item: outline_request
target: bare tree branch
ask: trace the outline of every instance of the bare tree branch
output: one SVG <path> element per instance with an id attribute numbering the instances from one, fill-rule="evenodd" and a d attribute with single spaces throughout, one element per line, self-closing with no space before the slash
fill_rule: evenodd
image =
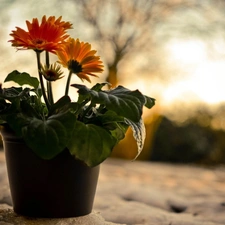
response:
<path id="1" fill-rule="evenodd" d="M 199 1 L 195 0 L 81 0 L 75 0 L 76 4 L 80 6 L 81 10 L 81 16 L 85 22 L 94 27 L 95 39 L 100 45 L 102 48 L 107 49 L 111 48 L 110 54 L 105 56 L 109 73 L 107 79 L 113 86 L 117 86 L 118 76 L 118 66 L 124 59 L 132 54 L 139 54 L 154 51 L 155 46 L 154 33 L 156 29 L 160 27 L 160 25 L 166 22 L 175 12 L 189 9 L 194 9 L 199 8 Z"/>

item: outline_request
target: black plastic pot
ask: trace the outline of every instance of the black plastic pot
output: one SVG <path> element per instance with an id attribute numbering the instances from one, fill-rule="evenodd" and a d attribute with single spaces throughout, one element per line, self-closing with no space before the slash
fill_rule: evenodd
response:
<path id="1" fill-rule="evenodd" d="M 70 155 L 69 151 L 66 149 L 52 160 L 44 160 L 36 156 L 31 149 L 27 147 L 23 140 L 14 135 L 9 129 L 3 128 L 1 130 L 6 158 L 7 169 L 10 188 L 14 211 L 19 214 L 27 216 L 36 217 L 55 218 L 76 217 L 89 214 L 92 210 L 99 172 L 99 166 L 92 168 L 87 166 Z"/>

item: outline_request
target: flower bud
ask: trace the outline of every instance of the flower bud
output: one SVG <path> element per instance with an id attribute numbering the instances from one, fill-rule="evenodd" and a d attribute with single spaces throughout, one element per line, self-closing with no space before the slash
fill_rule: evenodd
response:
<path id="1" fill-rule="evenodd" d="M 65 76 L 62 76 L 63 72 L 61 71 L 61 67 L 55 63 L 53 64 L 51 64 L 48 68 L 45 64 L 45 66 L 41 66 L 41 71 L 40 71 L 43 76 L 44 76 L 46 80 L 51 81 L 55 81 L 62 78 L 63 77 Z"/>

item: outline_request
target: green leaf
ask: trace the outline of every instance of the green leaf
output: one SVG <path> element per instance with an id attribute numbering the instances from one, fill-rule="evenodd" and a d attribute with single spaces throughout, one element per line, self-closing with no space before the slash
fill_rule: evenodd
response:
<path id="1" fill-rule="evenodd" d="M 138 122 L 140 119 L 142 115 L 142 110 L 145 103 L 145 97 L 138 90 L 132 91 L 131 91 L 127 89 L 122 86 L 118 86 L 118 87 L 108 92 L 107 91 L 108 96 L 101 96 L 104 97 L 100 100 L 103 101 L 109 99 L 109 101 L 107 101 L 106 107 L 109 109 L 114 111 L 119 115 L 134 121 Z"/>
<path id="2" fill-rule="evenodd" d="M 95 84 L 91 89 L 96 91 L 100 91 L 105 85 L 109 85 L 109 83 L 107 82 L 103 83 L 100 84 L 100 83 Z"/>
<path id="3" fill-rule="evenodd" d="M 105 160 L 111 153 L 112 149 L 117 142 L 117 141 L 108 131 L 101 127 L 97 126 L 93 124 L 85 124 L 77 120 L 75 129 L 74 129 L 72 137 L 67 147 L 71 151 L 69 152 L 77 158 L 85 162 L 88 166 L 93 167 L 99 164 Z"/>
<path id="4" fill-rule="evenodd" d="M 58 112 L 63 109 L 66 110 L 64 109 L 69 107 L 68 106 L 71 102 L 70 97 L 68 96 L 63 96 L 63 97 L 59 99 L 56 103 L 51 106 L 49 114 L 50 114 L 50 115 Z"/>
<path id="5" fill-rule="evenodd" d="M 14 82 L 20 85 L 20 86 L 27 85 L 34 87 L 36 89 L 38 88 L 39 84 L 39 80 L 37 78 L 33 77 L 32 77 L 27 73 L 25 72 L 21 73 L 16 70 L 15 70 L 9 74 L 8 75 L 4 81 L 5 82 L 13 81 Z"/>
<path id="6" fill-rule="evenodd" d="M 21 110 L 26 113 L 24 114 L 28 117 L 39 117 L 39 115 L 37 111 L 28 103 L 30 102 L 25 101 L 21 101 L 20 104 Z"/>
<path id="7" fill-rule="evenodd" d="M 0 99 L 4 101 L 6 103 L 5 100 L 8 100 L 10 103 L 10 107 L 7 108 L 9 109 L 8 114 L 15 112 L 14 113 L 19 110 L 20 110 L 20 103 L 21 99 L 25 99 L 28 95 L 29 90 L 27 89 L 18 88 L 14 87 L 12 87 L 10 88 L 2 89 L 2 92 L 0 94 Z M 3 105 L 4 103 L 2 101 Z M 7 104 L 5 104 L 5 105 L 9 105 Z"/>
<path id="8" fill-rule="evenodd" d="M 91 90 L 84 85 L 76 84 L 72 84 L 71 86 L 79 89 L 78 94 L 79 92 L 79 95 L 77 103 L 81 103 L 85 102 L 85 103 L 89 102 L 90 98 L 90 96 L 89 91 Z"/>
<path id="9" fill-rule="evenodd" d="M 79 88 L 78 92 L 81 96 L 85 96 L 85 98 L 91 97 L 92 105 L 96 104 L 105 105 L 106 108 L 113 111 L 119 115 L 129 119 L 135 122 L 139 121 L 142 115 L 142 109 L 146 102 L 146 98 L 137 90 L 133 91 L 131 91 L 121 86 L 109 91 L 97 91 L 90 89 L 83 85 L 73 85 L 74 87 Z"/>
<path id="10" fill-rule="evenodd" d="M 155 105 L 155 99 L 147 96 L 144 96 L 146 100 L 145 106 L 150 109 L 151 108 Z"/>
<path id="11" fill-rule="evenodd" d="M 67 112 L 65 113 L 57 114 L 53 115 L 48 118 L 43 120 L 33 117 L 28 117 L 24 114 L 20 113 L 12 116 L 7 121 L 16 133 L 24 139 L 26 143 L 34 152 L 38 156 L 43 159 L 52 159 L 58 154 L 65 149 L 67 145 L 69 140 L 71 139 L 71 135 L 75 126 L 76 119 L 72 113 Z"/>
<path id="12" fill-rule="evenodd" d="M 125 134 L 128 128 L 128 126 L 124 123 L 115 123 L 116 126 L 115 129 L 111 130 L 110 131 L 113 137 L 115 137 L 117 139 L 117 143 L 125 137 Z"/>
<path id="13" fill-rule="evenodd" d="M 0 124 L 2 124 L 6 122 L 6 119 L 7 115 L 12 114 L 10 113 L 14 112 L 14 110 L 12 106 L 11 108 L 11 104 L 7 103 L 5 100 L 0 98 Z"/>
<path id="14" fill-rule="evenodd" d="M 126 123 L 124 122 L 124 118 L 118 115 L 112 111 L 108 111 L 104 114 L 100 114 L 94 119 L 92 121 L 94 124 L 96 120 L 97 121 L 96 125 L 99 125 L 103 127 L 111 132 L 112 136 L 116 138 L 118 142 L 124 138 L 128 127 Z M 100 124 L 99 122 L 100 120 Z"/>
<path id="15" fill-rule="evenodd" d="M 21 87 L 17 88 L 19 87 L 12 87 L 8 88 L 5 88 L 3 89 L 1 95 L 0 93 L 0 97 L 4 99 L 11 100 L 16 98 L 19 97 L 19 98 L 24 95 L 28 93 L 26 92 L 29 90 L 25 89 L 24 91 Z"/>

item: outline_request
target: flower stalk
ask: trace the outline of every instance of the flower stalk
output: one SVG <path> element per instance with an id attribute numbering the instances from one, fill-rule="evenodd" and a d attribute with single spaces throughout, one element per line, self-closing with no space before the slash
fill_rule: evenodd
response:
<path id="1" fill-rule="evenodd" d="M 71 80 L 71 78 L 73 73 L 70 69 L 68 76 L 65 90 L 65 96 L 68 96 L 69 92 L 69 88 Z"/>
<path id="2" fill-rule="evenodd" d="M 41 63 L 40 56 L 41 52 L 39 51 L 35 51 L 36 53 L 37 63 L 39 78 L 41 88 L 43 97 L 47 108 L 50 109 L 50 104 L 46 94 L 45 88 L 43 80 L 43 77 L 41 71 Z"/>
<path id="3" fill-rule="evenodd" d="M 53 105 L 54 103 L 53 93 L 52 88 L 52 82 L 47 80 L 47 93 L 50 104 Z M 45 51 L 46 59 L 46 65 L 49 70 L 50 67 L 50 61 L 49 52 L 47 51 Z"/>

